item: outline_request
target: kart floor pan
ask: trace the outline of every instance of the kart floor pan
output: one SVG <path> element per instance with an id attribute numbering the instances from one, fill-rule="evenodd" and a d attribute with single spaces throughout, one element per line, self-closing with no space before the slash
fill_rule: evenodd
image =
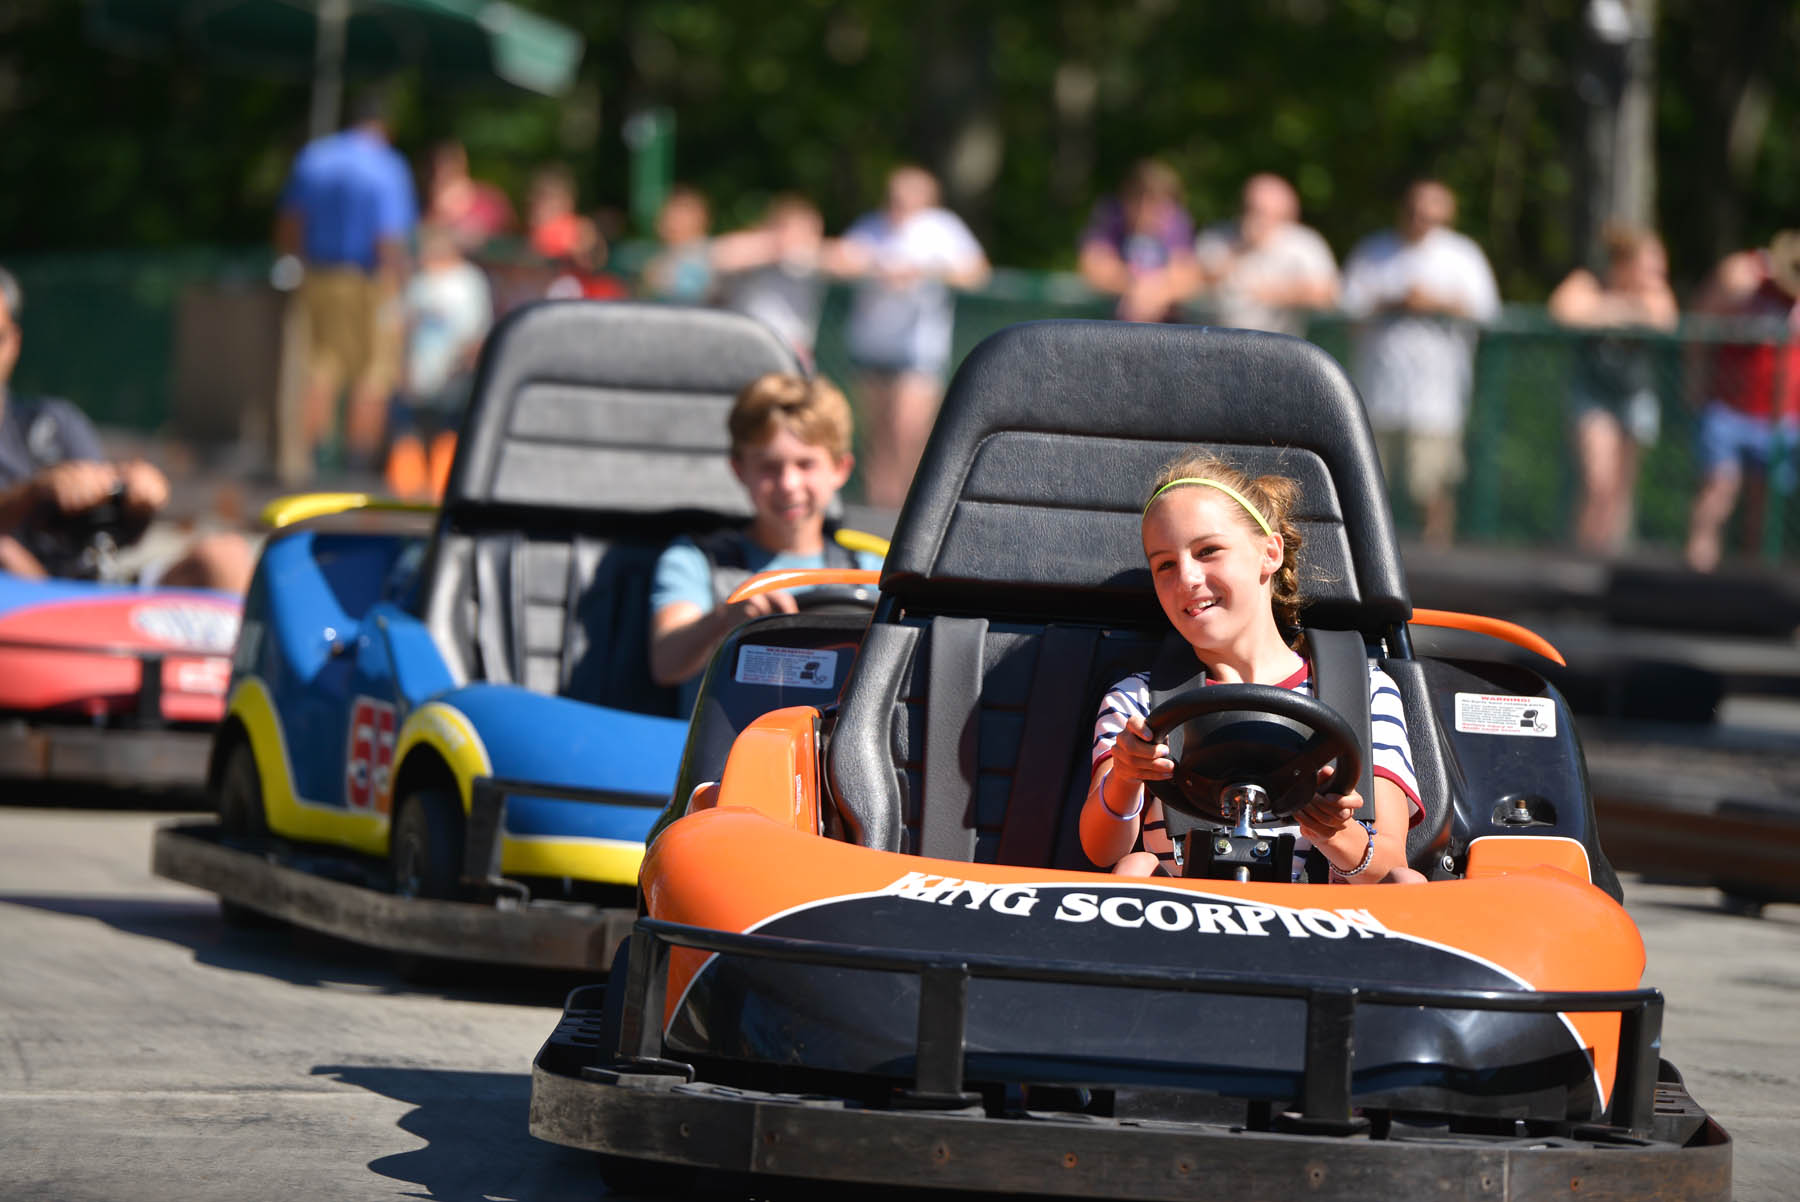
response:
<path id="1" fill-rule="evenodd" d="M 309 929 L 391 951 L 463 961 L 516 964 L 563 970 L 607 970 L 614 950 L 636 917 L 634 910 L 565 903 L 490 904 L 405 898 L 302 868 L 321 860 L 280 845 L 259 852 L 226 845 L 217 822 L 166 824 L 155 833 L 152 868 L 157 875 L 209 891 L 227 900 Z"/>

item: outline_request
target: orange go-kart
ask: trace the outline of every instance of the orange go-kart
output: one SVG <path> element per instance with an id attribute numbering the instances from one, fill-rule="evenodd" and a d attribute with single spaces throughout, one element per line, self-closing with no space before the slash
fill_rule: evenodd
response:
<path id="1" fill-rule="evenodd" d="M 1570 711 L 1538 670 L 1555 651 L 1513 627 L 1412 610 L 1371 437 L 1358 398 L 1335 362 L 1311 344 L 1280 336 L 1185 327 L 1061 322 L 1012 327 L 977 347 L 956 376 L 895 533 L 873 619 L 796 614 L 745 626 L 715 658 L 696 713 L 677 797 L 653 834 L 640 879 L 641 916 L 606 985 L 577 990 L 535 1065 L 530 1125 L 540 1138 L 602 1152 L 612 1181 L 669 1185 L 695 1169 L 919 1187 L 1154 1198 L 1728 1198 L 1731 1144 L 1660 1055 L 1661 995 L 1640 985 L 1645 950 L 1600 847 Z M 1137 549 L 1141 494 L 1159 465 L 1200 444 L 1301 484 L 1302 580 L 1320 701 L 1217 687 L 1157 707 L 1181 747 L 1170 825 L 1187 827 L 1182 878 L 1121 879 L 1085 862 L 1077 836 L 1097 702 L 1111 682 L 1154 662 L 1167 629 Z M 1409 834 L 1409 857 L 1430 883 L 1383 887 L 1294 883 L 1262 828 L 1281 813 L 1283 774 L 1334 758 L 1355 777 L 1369 757 L 1363 655 L 1376 658 L 1401 689 L 1426 815 Z M 1355 688 L 1334 687 L 1328 667 L 1347 651 Z"/>

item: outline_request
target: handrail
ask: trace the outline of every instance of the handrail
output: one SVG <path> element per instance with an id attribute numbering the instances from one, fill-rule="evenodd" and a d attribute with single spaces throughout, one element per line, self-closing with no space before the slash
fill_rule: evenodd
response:
<path id="1" fill-rule="evenodd" d="M 439 509 L 438 503 L 409 501 L 362 492 L 343 491 L 294 494 L 273 499 L 265 505 L 260 514 L 262 524 L 272 529 L 279 529 L 311 518 L 360 509 L 388 511 L 433 513 Z"/>
<path id="2" fill-rule="evenodd" d="M 1533 652 L 1563 667 L 1567 666 L 1566 660 L 1554 645 L 1540 635 L 1520 625 L 1506 620 L 1454 611 L 1415 608 L 1410 619 L 1413 624 L 1470 631 L 1494 637 Z"/>

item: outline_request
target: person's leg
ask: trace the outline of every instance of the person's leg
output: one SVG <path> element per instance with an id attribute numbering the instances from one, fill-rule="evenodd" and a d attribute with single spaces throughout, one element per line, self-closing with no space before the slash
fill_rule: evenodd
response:
<path id="1" fill-rule="evenodd" d="M 896 474 L 898 485 L 893 505 L 898 506 L 903 499 L 916 472 L 942 399 L 942 386 L 937 374 L 910 370 L 899 377 L 891 416 Z"/>
<path id="2" fill-rule="evenodd" d="M 1587 407 L 1576 419 L 1575 438 L 1582 488 L 1574 531 L 1576 544 L 1585 551 L 1607 555 L 1618 550 L 1621 491 L 1625 487 L 1623 459 L 1630 445 L 1617 419 L 1609 412 L 1597 407 Z"/>
<path id="3" fill-rule="evenodd" d="M 1698 572 L 1711 572 L 1717 567 L 1722 554 L 1721 533 L 1735 503 L 1740 484 L 1741 472 L 1735 463 L 1727 462 L 1719 465 L 1706 475 L 1691 507 L 1685 557 L 1690 568 Z"/>
<path id="4" fill-rule="evenodd" d="M 1743 472 L 1743 504 L 1740 515 L 1741 549 L 1748 558 L 1755 558 L 1761 555 L 1768 495 L 1766 466 L 1759 462 L 1752 462 Z"/>
<path id="5" fill-rule="evenodd" d="M 1390 507 L 1394 510 L 1396 522 L 1404 525 L 1412 520 L 1410 491 L 1406 486 L 1407 457 L 1405 447 L 1405 430 L 1379 427 L 1372 430 L 1381 468 L 1386 483 Z"/>
<path id="6" fill-rule="evenodd" d="M 373 280 L 366 280 L 360 296 L 365 354 L 361 371 L 354 377 L 346 420 L 347 463 L 364 469 L 378 464 L 387 428 L 388 414 L 398 377 L 400 343 L 403 336 L 398 308 L 383 295 L 380 285 Z"/>
<path id="7" fill-rule="evenodd" d="M 1635 522 L 1635 498 L 1644 446 L 1629 436 L 1620 441 L 1617 474 L 1618 484 L 1612 526 L 1612 549 L 1614 553 L 1622 552 L 1632 541 Z"/>
<path id="8" fill-rule="evenodd" d="M 1449 547 L 1454 540 L 1456 516 L 1456 488 L 1464 474 L 1460 434 L 1416 433 L 1407 439 L 1409 489 L 1415 503 L 1423 513 L 1422 539 L 1426 544 L 1440 549 Z"/>
<path id="9" fill-rule="evenodd" d="M 893 412 L 896 408 L 897 374 L 880 371 L 865 371 L 858 377 L 858 391 L 862 412 L 858 415 L 862 448 L 860 462 L 864 484 L 864 498 L 867 504 L 881 508 L 897 507 L 904 495 L 905 484 L 901 481 L 892 432 Z"/>
<path id="10" fill-rule="evenodd" d="M 336 399 L 345 376 L 341 356 L 341 315 L 338 310 L 338 297 L 330 271 L 309 272 L 302 282 L 299 301 L 305 312 L 309 346 L 300 408 L 299 437 L 301 445 L 295 452 L 296 461 L 305 463 L 310 472 L 315 452 L 334 426 Z"/>
<path id="11" fill-rule="evenodd" d="M 159 586 L 177 588 L 203 588 L 241 594 L 248 591 L 255 562 L 248 541 L 239 534 L 222 532 L 202 536 L 158 578 Z"/>
<path id="12" fill-rule="evenodd" d="M 1710 572 L 1717 567 L 1722 555 L 1722 531 L 1736 501 L 1741 482 L 1740 439 L 1736 412 L 1715 401 L 1706 407 L 1700 417 L 1696 450 L 1702 481 L 1691 506 L 1685 557 L 1690 568 L 1699 572 Z"/>

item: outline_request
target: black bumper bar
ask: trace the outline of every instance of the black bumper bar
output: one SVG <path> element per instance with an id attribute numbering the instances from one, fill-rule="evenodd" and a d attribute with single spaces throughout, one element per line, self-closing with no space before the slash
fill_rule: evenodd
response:
<path id="1" fill-rule="evenodd" d="M 1316 979 L 1260 976 L 1171 967 L 1129 966 L 858 946 L 715 930 L 642 917 L 632 929 L 629 974 L 616 1051 L 623 1065 L 663 1063 L 663 1027 L 670 952 L 674 947 L 825 967 L 908 973 L 920 979 L 914 1099 L 921 1105 L 963 1097 L 968 985 L 971 978 L 1302 1000 L 1306 1007 L 1304 1071 L 1298 1118 L 1300 1128 L 1325 1133 L 1352 1130 L 1352 1056 L 1358 1004 L 1368 1004 L 1514 1013 L 1618 1012 L 1622 1021 L 1610 1124 L 1642 1139 L 1650 1136 L 1654 1122 L 1663 1001 L 1656 989 L 1612 991 L 1508 991 L 1399 985 L 1384 982 L 1322 983 Z"/>

